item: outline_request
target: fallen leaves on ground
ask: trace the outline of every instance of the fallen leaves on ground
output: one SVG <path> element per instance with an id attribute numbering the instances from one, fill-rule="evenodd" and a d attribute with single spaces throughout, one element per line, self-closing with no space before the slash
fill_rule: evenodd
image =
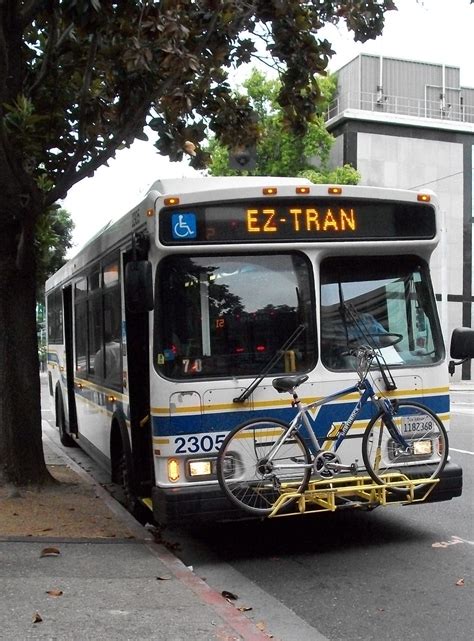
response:
<path id="1" fill-rule="evenodd" d="M 45 548 L 41 551 L 40 558 L 47 557 L 56 556 L 60 555 L 60 551 L 58 548 L 54 547 L 49 547 Z"/>

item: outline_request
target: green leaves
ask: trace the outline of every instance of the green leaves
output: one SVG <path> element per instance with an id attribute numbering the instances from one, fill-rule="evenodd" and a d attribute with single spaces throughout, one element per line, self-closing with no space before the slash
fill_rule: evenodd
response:
<path id="1" fill-rule="evenodd" d="M 252 116 L 254 110 L 261 115 L 268 107 L 278 113 L 278 123 L 291 135 L 312 137 L 311 128 L 322 93 L 315 77 L 324 75 L 332 50 L 329 41 L 317 37 L 324 23 L 343 20 L 361 41 L 381 33 L 385 12 L 394 8 L 392 0 L 349 0 L 334 2 L 327 0 L 254 0 L 245 3 L 240 0 L 124 0 L 116 3 L 97 0 L 64 0 L 59 3 L 31 3 L 28 14 L 20 12 L 23 2 L 0 14 L 0 88 L 0 134 L 17 170 L 19 183 L 42 191 L 45 207 L 54 202 L 73 185 L 111 158 L 124 142 L 130 145 L 150 120 L 159 140 L 155 142 L 158 151 L 176 161 L 183 157 L 184 142 L 192 142 L 198 151 L 192 160 L 196 167 L 207 160 L 199 145 L 210 130 L 225 144 L 254 144 L 262 134 Z M 279 81 L 266 96 L 254 97 L 252 106 L 247 96 L 232 94 L 226 75 L 263 51 L 270 63 L 279 70 Z M 282 168 L 291 165 L 291 143 L 286 150 L 282 141 Z M 326 142 L 310 143 L 322 153 Z"/>
<path id="2" fill-rule="evenodd" d="M 332 76 L 320 78 L 318 83 L 319 103 L 311 102 L 311 120 L 300 135 L 289 126 L 285 113 L 277 99 L 281 85 L 278 80 L 269 80 L 259 71 L 254 68 L 249 77 L 243 83 L 250 105 L 258 116 L 258 122 L 247 114 L 248 122 L 258 129 L 257 156 L 256 166 L 249 172 L 245 167 L 239 172 L 229 166 L 229 150 L 218 139 L 213 139 L 206 150 L 211 157 L 210 170 L 213 175 L 234 175 L 239 173 L 282 176 L 304 176 L 317 183 L 356 184 L 360 178 L 359 174 L 349 166 L 330 171 L 327 166 L 330 150 L 333 143 L 333 137 L 326 129 L 323 115 L 332 99 L 336 88 L 336 80 Z M 239 145 L 235 139 L 228 142 L 230 153 L 234 154 Z"/>

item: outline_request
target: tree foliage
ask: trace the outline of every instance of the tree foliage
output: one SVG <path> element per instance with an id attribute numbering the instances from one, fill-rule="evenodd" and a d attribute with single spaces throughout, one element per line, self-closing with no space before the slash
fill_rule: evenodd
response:
<path id="1" fill-rule="evenodd" d="M 146 123 L 155 131 L 157 151 L 175 161 L 182 158 L 188 140 L 199 147 L 193 162 L 198 166 L 204 161 L 199 146 L 208 128 L 225 144 L 256 139 L 259 128 L 249 125 L 251 110 L 247 98 L 233 96 L 226 73 L 258 55 L 255 40 L 261 40 L 272 64 L 279 69 L 281 84 L 277 95 L 285 123 L 295 132 L 305 132 L 320 91 L 315 77 L 324 73 L 332 52 L 330 43 L 318 33 L 325 24 L 344 21 L 356 40 L 364 41 L 381 33 L 386 12 L 396 7 L 391 0 L 123 0 L 0 0 L 0 225 L 0 389 L 0 479 L 19 484 L 44 481 L 46 473 L 42 452 L 35 312 L 36 239 L 46 209 L 65 196 L 70 187 L 113 158 L 119 148 L 143 137 Z"/>
<path id="2" fill-rule="evenodd" d="M 276 65 L 281 66 L 281 82 L 277 97 L 285 122 L 296 132 L 304 131 L 320 94 L 315 76 L 324 73 L 332 50 L 328 40 L 318 38 L 318 32 L 325 23 L 343 20 L 361 42 L 382 32 L 385 11 L 395 8 L 391 0 L 353 1 L 299 0 L 187 0 L 135 1 L 79 0 L 14 2 L 5 0 L 0 4 L 0 17 L 3 36 L 0 40 L 0 55 L 2 151 L 24 186 L 25 197 L 40 188 L 47 206 L 65 195 L 70 186 L 113 157 L 118 147 L 142 136 L 146 120 L 158 134 L 157 150 L 175 160 L 182 159 L 185 140 L 200 143 L 205 133 L 205 120 L 224 144 L 256 134 L 249 127 L 249 104 L 243 97 L 233 97 L 225 70 L 249 60 L 256 49 L 252 35 L 258 34 Z"/>
<path id="3" fill-rule="evenodd" d="M 35 242 L 36 243 L 38 260 L 37 269 L 37 279 L 39 289 L 43 285 L 45 280 L 54 273 L 64 264 L 67 251 L 72 247 L 72 236 L 75 225 L 68 211 L 62 208 L 52 206 L 45 211 L 38 219 Z"/>
<path id="4" fill-rule="evenodd" d="M 211 175 L 231 175 L 246 174 L 276 176 L 303 176 L 316 183 L 356 184 L 359 180 L 359 173 L 349 165 L 332 170 L 328 167 L 329 153 L 335 138 L 326 130 L 324 115 L 334 95 L 336 87 L 336 80 L 334 76 L 328 76 L 317 79 L 321 98 L 314 106 L 312 118 L 308 124 L 305 135 L 294 133 L 286 124 L 284 114 L 278 102 L 278 98 L 281 82 L 276 79 L 269 79 L 259 70 L 253 69 L 249 77 L 243 83 L 249 103 L 257 117 L 259 136 L 255 147 L 256 165 L 250 170 L 237 170 L 230 167 L 229 162 L 233 150 L 221 144 L 217 138 L 213 138 L 206 150 L 210 159 L 208 164 Z"/>

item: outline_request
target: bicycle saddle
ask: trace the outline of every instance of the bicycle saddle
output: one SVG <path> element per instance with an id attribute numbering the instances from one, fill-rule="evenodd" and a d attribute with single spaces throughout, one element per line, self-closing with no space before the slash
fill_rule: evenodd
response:
<path id="1" fill-rule="evenodd" d="M 272 382 L 273 387 L 280 393 L 289 392 L 300 385 L 307 380 L 308 380 L 309 376 L 307 375 L 300 375 L 296 376 L 288 376 L 275 378 Z"/>

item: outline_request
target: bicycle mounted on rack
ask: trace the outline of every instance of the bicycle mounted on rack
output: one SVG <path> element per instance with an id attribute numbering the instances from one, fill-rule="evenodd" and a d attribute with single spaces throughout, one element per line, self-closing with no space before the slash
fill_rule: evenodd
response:
<path id="1" fill-rule="evenodd" d="M 372 507 L 394 501 L 411 502 L 424 499 L 436 482 L 448 456 L 448 439 L 443 423 L 428 407 L 413 401 L 393 401 L 376 393 L 368 377 L 374 360 L 383 369 L 377 350 L 367 345 L 346 352 L 356 360 L 356 370 L 359 380 L 355 385 L 304 405 L 295 390 L 309 378 L 305 375 L 276 377 L 272 384 L 279 393 L 291 393 L 296 415 L 289 424 L 277 419 L 253 419 L 238 426 L 228 434 L 220 450 L 217 463 L 218 479 L 224 492 L 232 502 L 248 512 L 264 516 L 273 516 L 282 512 L 287 513 L 290 505 L 297 503 L 299 511 L 308 511 L 308 504 L 333 510 L 337 507 L 337 499 L 343 497 L 343 505 L 364 503 Z M 353 393 L 359 394 L 359 399 L 347 418 L 325 437 L 318 440 L 307 414 L 313 409 Z M 365 405 L 372 406 L 372 416 L 366 425 L 362 440 L 363 469 L 357 461 L 343 464 L 338 452 L 348 433 L 362 414 Z M 410 478 L 408 468 L 415 462 L 424 464 L 421 478 Z"/>

